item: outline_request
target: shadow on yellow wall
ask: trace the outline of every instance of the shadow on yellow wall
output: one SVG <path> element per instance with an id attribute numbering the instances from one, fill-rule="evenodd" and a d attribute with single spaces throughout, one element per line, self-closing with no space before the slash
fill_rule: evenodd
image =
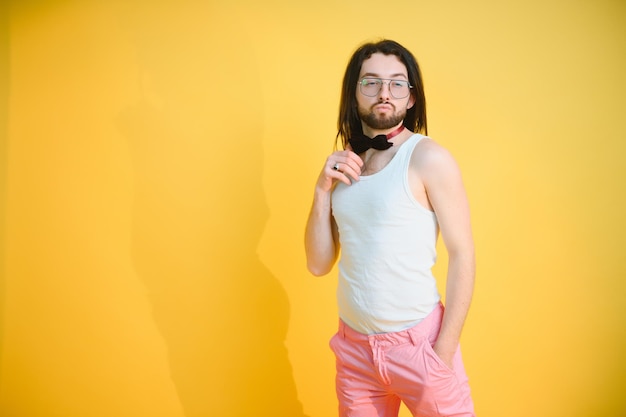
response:
<path id="1" fill-rule="evenodd" d="M 303 416 L 285 345 L 290 305 L 281 284 L 259 260 L 256 249 L 269 213 L 261 183 L 263 112 L 252 52 L 239 28 L 224 23 L 222 11 L 215 7 L 190 2 L 186 7 L 168 7 L 168 3 L 101 6 L 64 3 L 53 9 L 14 6 L 12 13 L 15 98 L 12 102 L 12 128 L 9 248 L 9 328 L 1 377 L 0 414 L 9 416 L 178 416 L 177 400 L 185 416 Z M 176 392 L 166 391 L 168 373 Z M 158 333 L 150 333 L 152 317 Z M 126 337 L 136 331 L 141 337 Z"/>
<path id="2" fill-rule="evenodd" d="M 261 183 L 262 161 L 261 136 L 262 120 L 259 116 L 257 86 L 246 71 L 244 46 L 234 54 L 214 43 L 195 36 L 166 43 L 175 33 L 143 33 L 159 47 L 145 51 L 143 75 L 151 78 L 148 96 L 158 96 L 160 109 L 146 99 L 126 111 L 119 119 L 119 127 L 129 142 L 135 181 L 135 198 L 133 204 L 132 249 L 134 267 L 147 286 L 155 318 L 168 346 L 172 375 L 187 415 L 271 415 L 301 415 L 284 343 L 289 315 L 289 304 L 284 290 L 258 258 L 256 248 L 268 214 Z M 176 70 L 183 65 L 198 65 L 197 74 L 207 78 L 200 94 L 196 90 L 198 81 L 177 79 Z M 170 66 L 165 62 L 179 56 L 181 47 L 208 58 L 205 62 L 184 59 Z M 189 113 L 180 116 L 185 126 L 178 125 L 165 110 L 172 108 Z M 162 73 L 161 68 L 173 69 L 174 74 Z M 233 109 L 224 114 L 225 106 Z"/>
<path id="3" fill-rule="evenodd" d="M 138 36 L 147 43 L 139 46 L 142 76 L 146 78 L 144 99 L 119 117 L 119 127 L 129 142 L 135 181 L 135 198 L 133 204 L 132 249 L 134 266 L 147 287 L 157 323 L 167 343 L 172 374 L 187 415 L 271 415 L 301 415 L 284 343 L 289 315 L 289 304 L 284 290 L 258 258 L 256 250 L 268 213 L 261 182 L 263 152 L 261 146 L 262 118 L 258 107 L 260 100 L 258 85 L 250 76 L 250 51 L 242 44 L 223 44 L 219 37 L 192 31 L 187 34 L 180 25 L 165 29 L 147 28 L 137 21 L 134 30 L 145 30 Z M 188 64 L 196 67 L 197 79 L 183 79 L 178 76 Z M 176 109 L 184 114 L 172 116 L 167 109 Z M 156 97 L 159 103 L 151 103 L 148 97 Z"/>

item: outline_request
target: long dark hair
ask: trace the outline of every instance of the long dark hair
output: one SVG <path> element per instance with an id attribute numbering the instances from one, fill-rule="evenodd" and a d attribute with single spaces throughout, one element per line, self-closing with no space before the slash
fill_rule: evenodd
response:
<path id="1" fill-rule="evenodd" d="M 407 68 L 409 82 L 413 87 L 411 94 L 415 100 L 415 104 L 407 112 L 403 125 L 413 132 L 420 132 L 427 134 L 426 106 L 422 76 L 417 61 L 411 52 L 397 42 L 390 40 L 383 40 L 364 44 L 355 51 L 348 64 L 343 80 L 338 121 L 338 130 L 336 141 L 341 137 L 344 150 L 351 136 L 362 133 L 361 122 L 358 113 L 356 99 L 356 91 L 360 73 L 363 62 L 375 53 L 381 53 L 385 55 L 396 55 Z"/>

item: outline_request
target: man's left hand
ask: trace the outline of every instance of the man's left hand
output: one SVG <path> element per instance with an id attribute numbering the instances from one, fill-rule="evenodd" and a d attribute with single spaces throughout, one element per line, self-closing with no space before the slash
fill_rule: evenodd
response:
<path id="1" fill-rule="evenodd" d="M 435 343 L 433 350 L 446 366 L 450 369 L 454 369 L 453 363 L 453 359 L 455 354 L 455 349 L 453 350 L 440 345 L 439 343 Z"/>

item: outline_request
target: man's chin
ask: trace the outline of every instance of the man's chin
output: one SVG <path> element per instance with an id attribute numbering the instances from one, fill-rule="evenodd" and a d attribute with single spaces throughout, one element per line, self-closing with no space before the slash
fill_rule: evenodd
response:
<path id="1" fill-rule="evenodd" d="M 367 113 L 360 113 L 359 115 L 362 121 L 369 127 L 374 130 L 383 130 L 390 129 L 396 126 L 403 121 L 406 114 L 388 114 L 384 115 L 378 114 L 374 114 L 372 111 Z"/>
<path id="2" fill-rule="evenodd" d="M 401 121 L 402 123 L 402 119 L 390 118 L 387 118 L 383 119 L 379 119 L 375 121 L 374 120 L 371 124 L 367 122 L 365 123 L 371 128 L 377 130 L 383 130 L 390 129 L 396 127 Z"/>

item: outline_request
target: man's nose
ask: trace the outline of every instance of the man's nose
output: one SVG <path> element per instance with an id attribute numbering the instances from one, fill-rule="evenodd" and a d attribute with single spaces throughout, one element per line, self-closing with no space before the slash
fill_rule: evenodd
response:
<path id="1" fill-rule="evenodd" d="M 382 82 L 381 85 L 379 92 L 379 100 L 383 101 L 391 98 L 390 87 L 390 83 L 388 82 Z"/>

